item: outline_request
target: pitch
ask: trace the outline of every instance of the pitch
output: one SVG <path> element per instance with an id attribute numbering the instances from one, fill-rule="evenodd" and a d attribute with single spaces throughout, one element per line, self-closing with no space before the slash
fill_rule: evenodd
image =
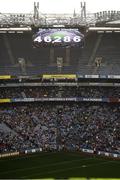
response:
<path id="1" fill-rule="evenodd" d="M 0 178 L 3 179 L 31 179 L 35 178 L 40 179 L 78 179 L 82 180 L 82 179 L 86 180 L 87 179 L 91 180 L 99 178 L 106 179 L 111 179 L 120 178 L 120 161 L 96 156 L 92 156 L 84 154 L 72 152 L 48 152 L 44 153 L 34 154 L 12 157 L 4 158 L 0 159 Z"/>

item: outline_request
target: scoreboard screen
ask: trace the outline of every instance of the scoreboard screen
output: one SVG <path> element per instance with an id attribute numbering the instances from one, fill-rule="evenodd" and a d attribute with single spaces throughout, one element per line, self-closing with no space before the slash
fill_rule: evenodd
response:
<path id="1" fill-rule="evenodd" d="M 33 45 L 34 47 L 38 47 L 38 48 L 40 47 L 49 46 L 68 47 L 66 46 L 75 47 L 83 47 L 84 45 L 84 36 L 77 28 L 75 29 L 58 28 L 51 28 L 45 29 L 41 28 L 40 30 L 40 27 L 37 33 L 33 35 Z"/>

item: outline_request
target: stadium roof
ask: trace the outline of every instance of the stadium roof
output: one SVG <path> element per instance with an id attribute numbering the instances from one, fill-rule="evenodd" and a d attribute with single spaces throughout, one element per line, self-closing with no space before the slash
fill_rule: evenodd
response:
<path id="1" fill-rule="evenodd" d="M 120 20 L 114 20 L 116 21 L 112 21 L 105 23 L 109 25 L 114 25 L 119 24 L 120 26 Z"/>

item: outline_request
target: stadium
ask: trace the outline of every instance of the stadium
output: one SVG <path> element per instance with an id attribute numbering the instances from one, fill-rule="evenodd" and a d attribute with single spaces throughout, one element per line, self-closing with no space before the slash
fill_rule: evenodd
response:
<path id="1" fill-rule="evenodd" d="M 40 2 L 34 2 L 34 13 L 0 13 L 0 179 L 57 179 L 104 180 L 120 179 L 120 11 L 112 10 L 93 13 L 87 13 L 86 9 L 87 5 L 86 2 L 80 2 L 80 13 L 73 12 L 72 14 L 45 14 L 40 13 Z"/>

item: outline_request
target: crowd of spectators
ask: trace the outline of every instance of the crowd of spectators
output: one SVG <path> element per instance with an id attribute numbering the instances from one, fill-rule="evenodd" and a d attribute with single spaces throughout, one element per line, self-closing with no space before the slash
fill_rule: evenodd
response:
<path id="1" fill-rule="evenodd" d="M 48 97 L 50 98 L 61 97 L 65 98 L 70 97 L 76 97 L 93 98 L 108 98 L 106 97 L 120 98 L 120 88 L 118 87 L 87 87 L 89 86 L 83 87 L 78 86 L 80 87 L 75 86 L 69 87 L 63 86 L 54 86 L 56 87 L 48 86 L 42 86 L 38 87 L 12 87 L 0 88 L 0 98 L 35 98 Z"/>
<path id="2" fill-rule="evenodd" d="M 93 149 L 93 150 L 120 153 L 120 119 L 119 121 L 120 113 L 120 109 L 119 105 L 104 104 L 94 103 L 76 103 L 72 104 L 67 102 L 65 103 L 53 103 L 49 104 L 47 103 L 43 104 L 39 103 L 29 103 L 17 105 L 15 104 L 3 106 L 0 106 L 0 123 L 3 123 L 11 129 L 10 133 L 4 129 L 0 130 L 0 152 L 15 151 L 23 151 L 27 149 L 37 148 L 41 148 L 44 150 L 50 149 L 59 150 L 65 149 L 66 150 L 79 150 L 80 148 Z"/>
<path id="3" fill-rule="evenodd" d="M 22 151 L 26 149 L 41 147 L 44 149 L 48 147 L 47 146 L 51 147 L 56 145 L 56 123 L 55 125 L 56 120 L 55 118 L 56 114 L 53 108 L 49 106 L 45 107 L 41 105 L 42 106 L 27 105 L 23 105 L 21 106 L 15 106 L 2 108 L 0 112 L 0 121 L 6 124 L 13 132 L 17 133 L 18 136 L 15 136 L 11 137 L 11 133 L 7 134 L 7 139 L 5 138 L 5 142 L 4 143 L 0 141 L 0 144 L 6 144 L 6 148 L 10 148 L 10 146 L 12 151 L 13 149 L 13 144 L 16 144 L 17 141 L 16 150 L 20 150 Z M 3 132 L 3 138 L 1 138 L 1 141 L 5 137 Z M 10 145 L 9 140 L 11 140 L 11 144 Z"/>

